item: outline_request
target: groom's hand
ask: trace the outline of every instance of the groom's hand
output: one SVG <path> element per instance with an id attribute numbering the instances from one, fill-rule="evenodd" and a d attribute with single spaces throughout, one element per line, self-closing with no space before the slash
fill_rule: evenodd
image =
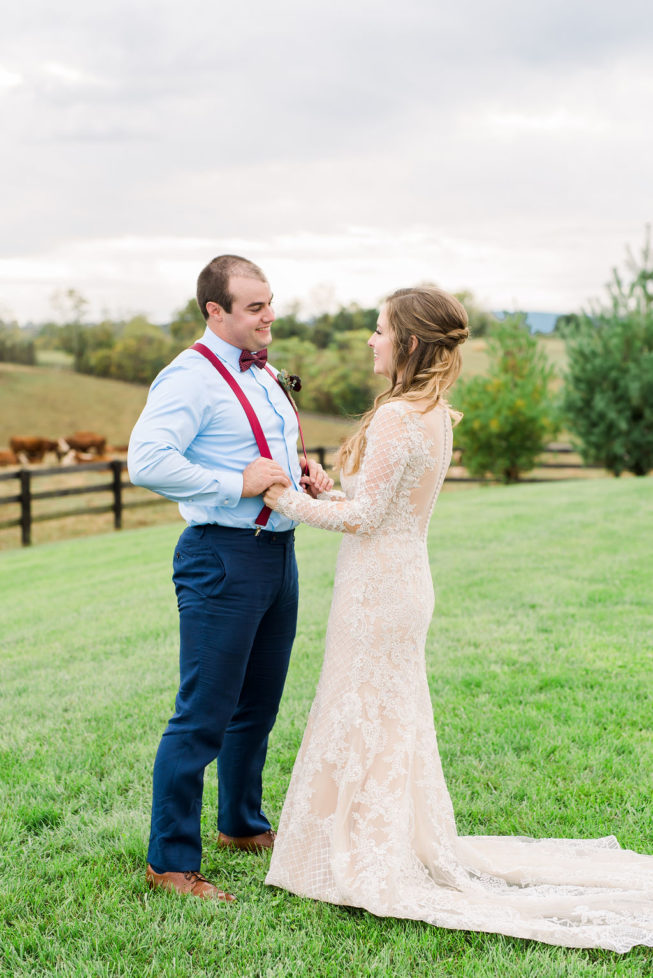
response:
<path id="1" fill-rule="evenodd" d="M 329 491 L 333 488 L 334 482 L 319 463 L 313 459 L 308 459 L 308 475 L 301 476 L 300 482 L 315 499 L 320 493 Z"/>
<path id="2" fill-rule="evenodd" d="M 263 497 L 265 505 L 269 508 L 275 510 L 277 502 L 281 494 L 285 491 L 285 487 L 278 484 L 274 484 L 266 489 Z"/>
<path id="3" fill-rule="evenodd" d="M 270 485 L 278 483 L 285 487 L 291 486 L 290 479 L 280 464 L 273 460 L 260 457 L 248 465 L 243 471 L 243 486 L 241 498 L 255 497 L 262 494 Z"/>

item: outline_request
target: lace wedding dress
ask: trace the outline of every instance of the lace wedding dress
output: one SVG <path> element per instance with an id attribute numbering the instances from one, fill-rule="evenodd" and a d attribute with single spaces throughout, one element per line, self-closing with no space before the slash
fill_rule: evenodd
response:
<path id="1" fill-rule="evenodd" d="M 613 837 L 583 841 L 458 835 L 438 752 L 424 659 L 425 641 L 435 602 L 426 546 L 427 525 L 450 461 L 452 443 L 451 420 L 444 406 L 419 415 L 407 401 L 392 401 L 379 408 L 368 430 L 367 446 L 360 473 L 342 480 L 345 491 L 317 500 L 289 489 L 282 494 L 277 509 L 288 517 L 345 534 L 338 557 L 322 673 L 285 802 L 266 882 L 305 897 L 366 909 L 375 915 L 415 919 L 446 928 L 493 932 L 571 947 L 601 947 L 624 953 L 636 944 L 653 945 L 653 857 L 621 849 Z"/>

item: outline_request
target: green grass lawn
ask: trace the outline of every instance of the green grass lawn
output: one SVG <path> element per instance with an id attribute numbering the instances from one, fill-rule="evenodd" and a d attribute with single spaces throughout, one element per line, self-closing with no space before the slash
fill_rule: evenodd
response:
<path id="1" fill-rule="evenodd" d="M 0 555 L 2 715 L 0 766 L 0 975 L 24 976 L 383 976 L 650 976 L 653 953 L 641 947 L 622 957 L 608 952 L 564 949 L 492 935 L 447 931 L 414 922 L 374 918 L 365 912 L 306 901 L 262 885 L 269 857 L 221 853 L 215 845 L 216 793 L 214 764 L 207 772 L 204 813 L 205 873 L 239 896 L 231 907 L 147 891 L 144 878 L 152 761 L 176 693 L 178 635 L 169 563 L 179 526 L 162 526 L 11 551 Z M 651 794 L 653 705 L 651 700 L 653 503 L 650 478 L 471 490 L 441 497 L 429 534 L 437 603 L 426 656 L 442 756 L 461 833 L 581 837 L 614 834 L 627 847 L 653 853 Z M 338 536 L 301 527 L 297 537 L 302 589 L 300 625 L 281 713 L 271 739 L 266 776 L 266 810 L 276 823 L 318 675 Z"/>

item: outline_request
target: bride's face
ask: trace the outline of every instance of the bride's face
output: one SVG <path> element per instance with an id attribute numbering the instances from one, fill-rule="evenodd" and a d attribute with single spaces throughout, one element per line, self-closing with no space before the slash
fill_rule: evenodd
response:
<path id="1" fill-rule="evenodd" d="M 374 364 L 373 368 L 375 373 L 390 378 L 394 359 L 394 346 L 392 332 L 387 317 L 384 305 L 379 314 L 376 329 L 368 341 L 368 346 L 373 350 L 374 358 Z"/>

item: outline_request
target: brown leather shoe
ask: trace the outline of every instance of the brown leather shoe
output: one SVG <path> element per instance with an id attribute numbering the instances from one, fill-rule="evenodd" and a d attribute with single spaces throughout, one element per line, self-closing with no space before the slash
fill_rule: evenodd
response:
<path id="1" fill-rule="evenodd" d="M 257 835 L 242 837 L 232 837 L 220 832 L 218 836 L 218 845 L 227 848 L 235 848 L 240 850 L 253 852 L 273 848 L 276 836 L 276 832 L 270 829 L 265 832 Z"/>
<path id="2" fill-rule="evenodd" d="M 151 889 L 159 887 L 168 890 L 205 899 L 213 899 L 229 902 L 236 900 L 234 896 L 219 889 L 208 881 L 203 874 L 197 871 L 181 872 L 166 872 L 158 875 L 148 863 L 146 874 L 146 879 Z"/>

